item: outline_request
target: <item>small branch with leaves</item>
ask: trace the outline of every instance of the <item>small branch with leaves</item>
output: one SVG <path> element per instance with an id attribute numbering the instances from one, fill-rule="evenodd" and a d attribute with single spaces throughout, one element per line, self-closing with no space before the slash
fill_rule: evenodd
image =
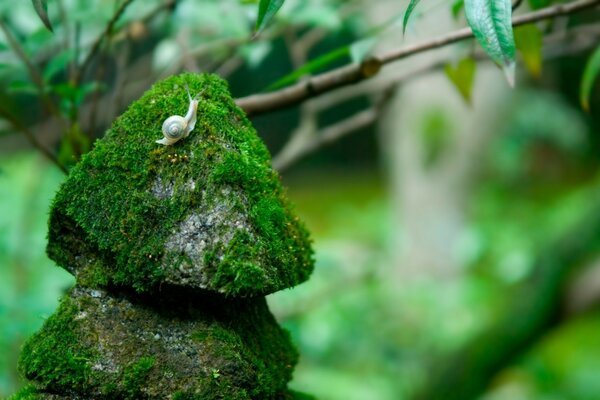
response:
<path id="1" fill-rule="evenodd" d="M 412 45 L 392 50 L 378 56 L 370 58 L 358 64 L 350 64 L 306 79 L 286 88 L 265 94 L 257 94 L 237 99 L 237 103 L 250 116 L 258 115 L 286 108 L 295 105 L 324 93 L 374 77 L 384 65 L 427 51 L 446 46 L 466 39 L 473 38 L 474 34 L 471 28 L 463 28 L 444 35 Z M 518 16 L 512 19 L 512 26 L 518 26 L 553 18 L 572 14 L 596 7 L 600 5 L 600 0 L 578 0 L 570 3 L 560 4 Z"/>

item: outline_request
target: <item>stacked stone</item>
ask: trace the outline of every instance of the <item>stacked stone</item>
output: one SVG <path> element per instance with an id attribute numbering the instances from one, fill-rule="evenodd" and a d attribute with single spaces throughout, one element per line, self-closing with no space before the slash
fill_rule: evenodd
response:
<path id="1" fill-rule="evenodd" d="M 73 170 L 55 197 L 50 213 L 48 255 L 76 277 L 76 286 L 62 299 L 59 309 L 24 346 L 19 367 L 31 384 L 13 397 L 21 399 L 288 399 L 296 396 L 286 388 L 298 357 L 287 333 L 277 324 L 268 309 L 264 295 L 305 282 L 314 268 L 308 233 L 291 209 L 266 149 L 242 111 L 234 103 L 223 80 L 212 75 L 181 74 L 157 83 L 114 122 L 113 126 Z M 162 138 L 161 123 L 172 114 L 185 114 L 189 102 L 185 87 L 193 94 L 201 92 L 196 125 L 188 137 L 168 147 L 155 142 Z"/>

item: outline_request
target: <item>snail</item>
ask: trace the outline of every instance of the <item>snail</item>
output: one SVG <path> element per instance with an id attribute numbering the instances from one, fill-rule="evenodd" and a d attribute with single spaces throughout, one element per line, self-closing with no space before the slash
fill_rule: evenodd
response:
<path id="1" fill-rule="evenodd" d="M 188 110 L 185 116 L 174 115 L 167 118 L 162 125 L 162 132 L 165 137 L 155 142 L 157 143 L 167 145 L 171 145 L 183 138 L 187 137 L 194 128 L 197 120 L 197 110 L 200 96 L 205 91 L 203 90 L 193 98 L 191 97 L 188 86 L 186 84 L 186 89 L 189 100 L 189 105 Z"/>

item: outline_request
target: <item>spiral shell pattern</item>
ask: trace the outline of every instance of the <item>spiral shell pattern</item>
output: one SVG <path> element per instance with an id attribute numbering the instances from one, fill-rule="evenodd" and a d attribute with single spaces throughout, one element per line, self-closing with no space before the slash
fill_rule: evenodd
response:
<path id="1" fill-rule="evenodd" d="M 172 139 L 179 139 L 183 137 L 187 132 L 187 122 L 184 117 L 179 116 L 175 115 L 168 118 L 164 121 L 162 127 L 162 131 L 165 137 Z"/>

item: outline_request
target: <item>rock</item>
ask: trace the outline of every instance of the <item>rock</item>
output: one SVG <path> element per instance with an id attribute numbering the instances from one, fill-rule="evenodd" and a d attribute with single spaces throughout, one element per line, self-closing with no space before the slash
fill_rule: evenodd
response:
<path id="1" fill-rule="evenodd" d="M 24 346 L 19 363 L 20 372 L 32 383 L 14 396 L 12 400 L 100 400 L 113 399 L 136 400 L 168 399 L 175 400 L 260 399 L 286 400 L 311 398 L 286 389 L 298 357 L 286 332 L 280 328 L 269 311 L 263 295 L 301 283 L 308 278 L 314 265 L 307 231 L 292 211 L 276 173 L 271 167 L 268 152 L 239 108 L 234 104 L 224 82 L 215 76 L 184 74 L 160 81 L 117 119 L 104 138 L 75 166 L 58 192 L 51 207 L 47 250 L 50 257 L 76 277 L 76 285 L 63 299 L 59 308 Z M 196 128 L 188 137 L 168 147 L 160 144 L 162 120 L 187 109 L 186 83 L 195 94 L 203 89 Z"/>
<path id="2" fill-rule="evenodd" d="M 117 119 L 109 131 L 73 169 L 57 194 L 50 213 L 48 255 L 89 287 L 101 287 L 109 284 L 134 287 L 138 292 L 155 291 L 164 284 L 207 290 L 238 296 L 264 295 L 299 284 L 308 278 L 313 268 L 312 253 L 306 229 L 293 214 L 276 173 L 271 167 L 268 151 L 243 113 L 234 103 L 223 80 L 211 75 L 182 74 L 157 83 Z M 158 145 L 155 140 L 162 138 L 161 124 L 169 115 L 186 113 L 188 104 L 186 83 L 192 93 L 202 92 L 196 126 L 189 136 L 170 146 Z"/>
<path id="3" fill-rule="evenodd" d="M 264 298 L 246 299 L 242 300 L 166 293 L 160 300 L 149 296 L 141 297 L 132 293 L 108 294 L 98 297 L 89 289 L 77 286 L 63 299 L 60 308 L 26 344 L 20 362 L 20 369 L 25 377 L 36 382 L 36 388 L 45 393 L 59 393 L 80 398 L 149 399 L 187 398 L 210 399 L 273 399 L 282 397 L 298 357 L 286 332 L 278 326 L 268 309 Z"/>

